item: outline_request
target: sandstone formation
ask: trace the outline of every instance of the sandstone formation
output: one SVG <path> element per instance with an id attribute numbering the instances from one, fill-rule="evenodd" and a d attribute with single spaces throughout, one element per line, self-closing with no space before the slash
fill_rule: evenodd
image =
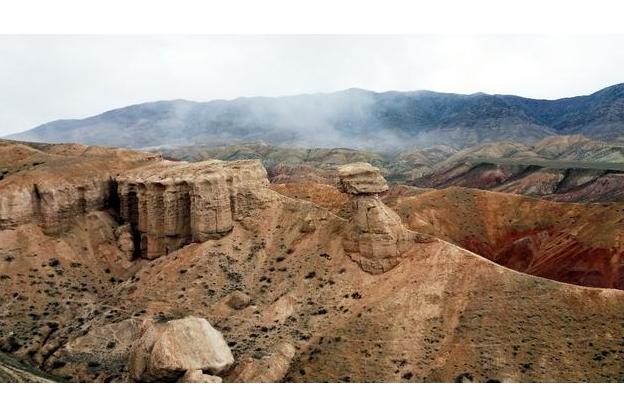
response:
<path id="1" fill-rule="evenodd" d="M 0 160 L 10 160 L 10 154 L 15 153 L 27 169 L 10 173 L 1 183 L 0 206 L 0 229 L 12 229 L 22 224 L 36 222 L 46 234 L 57 236 L 69 230 L 77 218 L 95 210 L 111 209 L 128 225 L 116 231 L 119 247 L 129 259 L 140 256 L 151 259 L 173 251 L 190 242 L 200 242 L 221 236 L 231 230 L 233 221 L 245 215 L 254 188 L 265 187 L 268 183 L 265 168 L 257 161 L 222 162 L 213 160 L 194 164 L 162 161 L 159 156 L 136 152 L 80 146 L 57 145 L 42 151 L 23 145 L 0 142 Z"/>
<path id="2" fill-rule="evenodd" d="M 282 343 L 276 346 L 272 353 L 260 358 L 249 357 L 234 368 L 232 372 L 228 374 L 227 381 L 231 382 L 244 383 L 250 382 L 255 383 L 274 383 L 282 381 L 288 372 L 291 363 L 295 355 L 296 350 L 292 344 L 286 343 Z"/>
<path id="3" fill-rule="evenodd" d="M 576 276 L 575 283 L 595 278 L 597 270 L 617 271 L 617 257 L 593 249 L 615 248 L 621 241 L 621 207 L 602 204 L 567 204 L 560 210 L 529 202 L 518 205 L 493 198 L 438 191 L 438 197 L 409 187 L 382 195 L 314 192 L 298 190 L 296 182 L 280 189 L 302 199 L 284 196 L 250 180 L 251 186 L 240 185 L 231 202 L 233 227 L 218 238 L 183 246 L 172 253 L 152 260 L 127 257 L 137 235 L 130 222 L 121 225 L 113 197 L 106 208 L 73 216 L 64 232 L 50 236 L 34 218 L 0 230 L 0 352 L 63 380 L 75 382 L 133 382 L 132 368 L 141 380 L 198 382 L 246 380 L 300 382 L 540 381 L 545 382 L 616 381 L 622 379 L 624 292 L 614 289 L 589 288 L 536 277 L 503 267 L 456 245 L 460 240 L 486 237 L 484 255 L 500 246 L 518 263 L 528 251 L 537 254 L 530 270 L 544 270 L 552 258 L 564 259 L 555 275 Z M 193 164 L 151 160 L 114 171 L 127 159 L 112 152 L 71 146 L 49 147 L 34 151 L 24 149 L 26 160 L 45 164 L 11 165 L 0 186 L 3 192 L 19 183 L 28 188 L 37 183 L 89 176 L 75 165 L 85 162 L 113 186 L 128 173 L 190 169 Z M 203 331 L 193 329 L 191 340 L 178 330 L 159 349 L 155 345 L 169 324 L 188 316 L 205 317 L 223 336 L 235 362 L 229 369 L 211 370 L 194 348 Z M 393 214 L 377 201 L 387 203 L 412 229 L 442 237 L 423 244 L 409 243 L 395 265 L 376 278 L 351 259 L 367 260 L 379 271 L 386 265 L 383 258 L 361 256 L 359 240 L 369 234 L 389 236 L 390 248 L 402 241 Z M 514 232 L 528 232 L 523 250 L 515 254 Z M 371 203 L 370 215 L 358 215 L 354 199 Z M 73 157 L 60 171 L 51 168 L 55 158 Z M 555 227 L 555 233 L 533 232 L 543 225 Z M 561 237 L 567 226 L 576 241 Z M 161 358 L 154 367 L 151 357 L 156 350 Z M 568 267 L 574 258 L 582 259 L 577 267 Z M 351 241 L 357 251 L 345 251 Z M 417 205 L 410 202 L 415 196 L 422 197 Z M 0 369 L 5 365 L 0 353 Z"/>
<path id="4" fill-rule="evenodd" d="M 46 234 L 57 235 L 68 230 L 76 217 L 93 210 L 107 208 L 112 193 L 111 184 L 111 177 L 130 168 L 141 166 L 160 160 L 160 156 L 122 150 L 82 147 L 70 151 L 64 144 L 64 150 L 44 152 L 21 144 L 12 144 L 0 141 L 0 161 L 5 161 L 11 168 L 0 183 L 0 229 L 14 228 L 19 225 L 33 222 L 39 224 Z"/>
<path id="5" fill-rule="evenodd" d="M 204 319 L 190 316 L 183 319 L 169 321 L 161 324 L 146 323 L 141 336 L 130 352 L 129 363 L 129 374 L 136 381 L 158 381 L 175 380 L 187 372 L 201 371 L 211 374 L 217 374 L 228 368 L 234 361 L 232 354 L 221 334 L 211 326 L 209 322 Z M 187 378 L 195 379 L 194 373 L 190 373 Z"/>
<path id="6" fill-rule="evenodd" d="M 351 201 L 352 211 L 347 233 L 344 239 L 344 248 L 351 258 L 361 266 L 363 270 L 373 274 L 383 273 L 391 269 L 399 263 L 401 257 L 410 247 L 413 242 L 418 239 L 424 242 L 423 238 L 405 228 L 399 216 L 395 213 L 380 200 L 378 194 L 388 189 L 388 185 L 377 169 L 366 163 L 357 163 L 343 166 L 338 169 L 339 175 L 339 188 L 344 192 L 352 195 Z"/>
<path id="7" fill-rule="evenodd" d="M 339 189 L 343 192 L 354 195 L 377 194 L 388 190 L 388 186 L 386 181 L 380 173 L 379 169 L 374 167 L 368 163 L 362 162 L 358 162 L 338 167 L 339 185 Z"/>
<path id="8" fill-rule="evenodd" d="M 200 370 L 187 370 L 182 377 L 181 376 L 178 380 L 179 383 L 221 383 L 222 381 L 221 377 L 205 374 Z"/>
<path id="9" fill-rule="evenodd" d="M 217 238 L 230 231 L 237 216 L 243 214 L 252 189 L 268 185 L 266 171 L 258 161 L 236 161 L 232 162 L 206 161 L 192 164 L 182 163 L 172 163 L 139 169 L 127 173 L 116 178 L 120 203 L 119 208 L 122 219 L 130 224 L 136 235 L 137 252 L 144 258 L 152 259 L 175 250 L 191 242 L 202 242 L 212 238 Z"/>
<path id="10" fill-rule="evenodd" d="M 132 229 L 130 224 L 124 224 L 115 229 L 115 234 L 117 245 L 119 249 L 125 256 L 127 260 L 133 260 L 135 250 L 133 237 L 132 233 Z"/>

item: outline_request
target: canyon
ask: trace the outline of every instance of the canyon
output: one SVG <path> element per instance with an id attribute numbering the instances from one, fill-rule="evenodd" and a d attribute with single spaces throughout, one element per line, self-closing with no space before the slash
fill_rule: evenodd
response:
<path id="1" fill-rule="evenodd" d="M 73 145 L 42 145 L 1 141 L 0 158 L 4 172 L 0 185 L 0 351 L 12 360 L 0 360 L 0 367 L 36 371 L 53 380 L 91 382 L 160 381 L 201 382 L 316 382 L 617 381 L 624 377 L 624 305 L 618 249 L 620 243 L 620 205 L 580 205 L 538 200 L 510 194 L 453 188 L 434 190 L 387 183 L 382 170 L 366 163 L 350 163 L 322 173 L 323 182 L 310 181 L 310 176 L 270 183 L 267 171 L 258 160 L 171 161 L 151 153 Z M 608 219 L 601 225 L 590 220 L 597 216 Z M 532 253 L 528 265 L 522 262 L 526 253 Z M 515 242 L 528 236 L 526 245 Z"/>

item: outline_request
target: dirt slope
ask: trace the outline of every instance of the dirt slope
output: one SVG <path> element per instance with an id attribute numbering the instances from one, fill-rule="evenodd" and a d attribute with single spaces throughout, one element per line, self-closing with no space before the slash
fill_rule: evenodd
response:
<path id="1" fill-rule="evenodd" d="M 453 187 L 442 190 L 431 191 L 414 196 L 401 197 L 389 202 L 410 228 L 438 236 L 503 265 L 527 273 L 560 281 L 588 286 L 624 289 L 624 272 L 623 243 L 624 205 L 620 203 L 598 204 L 559 203 L 500 193 Z"/>
<path id="2" fill-rule="evenodd" d="M 231 208 L 231 229 L 202 242 L 192 242 L 152 260 L 126 257 L 119 235 L 119 218 L 109 204 L 76 211 L 65 219 L 68 227 L 48 232 L 36 219 L 25 223 L 7 222 L 0 231 L 0 298 L 9 300 L 0 304 L 0 349 L 56 376 L 73 381 L 127 381 L 128 351 L 140 320 L 165 321 L 191 315 L 205 318 L 222 333 L 234 355 L 234 367 L 222 379 L 235 382 L 242 363 L 271 363 L 277 352 L 293 349 L 295 355 L 279 365 L 285 372 L 262 377 L 275 381 L 623 381 L 624 370 L 624 291 L 570 285 L 524 274 L 499 265 L 439 238 L 405 240 L 397 265 L 377 275 L 364 271 L 345 250 L 345 238 L 354 230 L 350 213 L 336 193 L 301 190 L 300 195 L 313 195 L 308 202 L 282 195 L 265 186 L 256 185 L 214 207 L 222 217 Z M 441 207 L 425 193 L 414 195 L 406 190 L 395 194 L 396 210 L 412 229 L 450 222 L 461 223 L 461 215 L 451 199 Z M 53 184 L 54 173 L 36 165 L 31 172 L 20 173 L 22 185 L 28 188 L 45 173 Z M 412 221 L 414 204 L 422 204 L 417 214 L 431 213 L 419 222 Z M 495 212 L 484 210 L 484 223 L 494 224 Z M 320 196 L 330 203 L 332 211 L 312 202 Z M 594 244 L 610 244 L 613 232 Z M 66 172 L 82 172 L 67 161 Z M 576 230 L 579 241 L 585 241 L 582 227 Z M 385 207 L 371 195 L 376 210 Z M 158 225 L 161 217 L 146 221 Z M 609 222 L 604 229 L 616 228 Z"/>

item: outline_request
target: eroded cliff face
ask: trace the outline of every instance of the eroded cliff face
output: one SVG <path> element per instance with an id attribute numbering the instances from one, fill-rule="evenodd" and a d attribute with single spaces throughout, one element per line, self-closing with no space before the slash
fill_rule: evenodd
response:
<path id="1" fill-rule="evenodd" d="M 259 197 L 253 189 L 265 188 L 268 183 L 266 171 L 259 161 L 237 161 L 231 162 L 209 161 L 194 163 L 164 161 L 157 155 L 129 151 L 65 145 L 46 147 L 45 151 L 19 144 L 0 143 L 0 162 L 8 166 L 0 184 L 0 230 L 10 230 L 26 224 L 35 224 L 48 236 L 60 236 L 75 226 L 75 220 L 95 211 L 110 210 L 120 223 L 119 229 L 115 231 L 118 246 L 128 260 L 139 258 L 153 259 L 178 249 L 191 242 L 202 242 L 208 239 L 221 237 L 232 229 L 234 221 L 244 215 Z"/>
<path id="2" fill-rule="evenodd" d="M 39 225 L 45 234 L 57 236 L 71 228 L 76 218 L 92 211 L 107 208 L 111 199 L 115 199 L 111 178 L 129 169 L 148 165 L 162 160 L 158 155 L 115 149 L 107 149 L 82 146 L 58 145 L 43 151 L 25 145 L 0 142 L 0 166 L 7 172 L 0 183 L 0 230 L 12 229 L 21 225 L 32 223 Z"/>
<path id="3" fill-rule="evenodd" d="M 426 237 L 409 230 L 404 226 L 399 216 L 379 199 L 379 193 L 389 190 L 388 185 L 378 169 L 367 163 L 355 163 L 341 166 L 338 170 L 339 180 L 339 189 L 351 196 L 351 217 L 343 243 L 344 248 L 354 262 L 359 264 L 362 269 L 372 274 L 380 274 L 392 269 L 399 263 L 402 255 L 407 252 L 415 241 L 429 241 Z"/>
<path id="4" fill-rule="evenodd" d="M 237 217 L 244 216 L 250 203 L 255 199 L 256 190 L 267 186 L 268 182 L 265 169 L 259 161 L 236 161 L 230 162 L 207 161 L 194 164 L 169 162 L 148 168 L 137 169 L 115 178 L 119 202 L 119 213 L 123 221 L 129 223 L 135 238 L 135 254 L 148 259 L 153 259 L 178 249 L 191 242 L 200 242 L 221 237 L 230 231 Z"/>

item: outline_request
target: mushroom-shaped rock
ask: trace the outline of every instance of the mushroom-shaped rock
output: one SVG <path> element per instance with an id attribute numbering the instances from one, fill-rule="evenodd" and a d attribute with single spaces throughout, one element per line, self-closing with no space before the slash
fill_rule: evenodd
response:
<path id="1" fill-rule="evenodd" d="M 173 320 L 163 323 L 155 324 L 151 322 L 146 325 L 141 337 L 134 346 L 130 354 L 129 363 L 129 374 L 136 381 L 175 381 L 187 372 L 197 370 L 210 374 L 217 374 L 228 368 L 234 361 L 230 350 L 220 332 L 213 328 L 207 320 L 191 316 L 183 319 Z"/>
<path id="2" fill-rule="evenodd" d="M 355 195 L 362 194 L 375 194 L 388 190 L 387 182 L 378 169 L 368 163 L 358 162 L 338 167 L 339 187 L 342 192 Z"/>
<path id="3" fill-rule="evenodd" d="M 351 195 L 351 217 L 343 241 L 343 247 L 352 260 L 358 263 L 363 270 L 373 274 L 383 273 L 395 267 L 399 262 L 401 257 L 411 246 L 414 241 L 427 242 L 427 238 L 407 229 L 403 224 L 399 216 L 381 201 L 377 193 L 387 190 L 388 186 L 378 169 L 367 163 L 355 163 L 339 167 L 339 186 L 342 191 Z"/>

